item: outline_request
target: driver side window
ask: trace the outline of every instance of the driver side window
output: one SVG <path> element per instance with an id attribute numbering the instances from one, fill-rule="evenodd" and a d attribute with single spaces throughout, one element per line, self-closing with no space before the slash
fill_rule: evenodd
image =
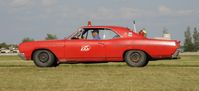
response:
<path id="1" fill-rule="evenodd" d="M 94 40 L 107 40 L 111 39 L 120 38 L 120 36 L 116 33 L 109 29 L 100 28 L 102 29 L 98 28 L 95 28 L 97 29 L 84 29 L 85 31 L 82 36 L 83 37 L 85 38 L 83 39 Z M 95 34 L 93 34 L 95 30 L 96 31 L 98 32 Z M 97 36 L 97 39 L 94 37 Z"/>
<path id="2" fill-rule="evenodd" d="M 92 40 L 93 39 L 92 32 L 94 30 L 90 30 L 86 32 L 88 32 L 87 38 L 88 40 Z"/>

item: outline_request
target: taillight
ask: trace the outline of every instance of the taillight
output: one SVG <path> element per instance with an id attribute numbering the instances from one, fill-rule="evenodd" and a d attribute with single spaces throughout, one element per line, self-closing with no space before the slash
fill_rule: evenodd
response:
<path id="1" fill-rule="evenodd" d="M 180 47 L 180 45 L 181 41 L 176 40 L 176 46 L 179 47 Z"/>

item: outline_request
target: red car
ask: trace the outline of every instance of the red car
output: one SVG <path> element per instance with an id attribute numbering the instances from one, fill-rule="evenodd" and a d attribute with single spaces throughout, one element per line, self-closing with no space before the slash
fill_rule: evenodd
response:
<path id="1" fill-rule="evenodd" d="M 21 43 L 19 46 L 19 50 L 20 52 L 19 56 L 27 60 L 33 60 L 36 66 L 41 67 L 51 67 L 61 63 L 75 62 L 79 63 L 90 62 L 126 62 L 129 66 L 134 67 L 143 67 L 147 65 L 150 60 L 163 59 L 174 58 L 178 58 L 180 42 L 175 40 L 162 40 L 145 38 L 143 35 L 140 35 L 125 27 L 115 26 L 93 26 L 89 25 L 85 26 L 78 28 L 80 29 L 68 37 L 64 39 L 58 40 L 38 41 Z"/>

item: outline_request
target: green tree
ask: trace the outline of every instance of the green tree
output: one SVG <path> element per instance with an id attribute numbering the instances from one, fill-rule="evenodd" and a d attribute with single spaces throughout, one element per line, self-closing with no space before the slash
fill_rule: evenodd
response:
<path id="1" fill-rule="evenodd" d="M 0 48 L 6 48 L 6 49 L 10 46 L 4 42 L 2 43 L 0 43 Z"/>
<path id="2" fill-rule="evenodd" d="M 191 33 L 191 28 L 189 27 L 188 27 L 186 32 L 185 30 L 185 34 L 184 32 L 185 35 L 184 46 L 184 51 L 194 51 L 193 48 L 192 38 Z"/>
<path id="3" fill-rule="evenodd" d="M 52 34 L 47 34 L 47 37 L 44 39 L 48 40 L 52 40 L 57 39 L 57 36 Z"/>
<path id="4" fill-rule="evenodd" d="M 22 43 L 25 42 L 30 42 L 34 41 L 34 39 L 27 37 L 23 39 L 22 42 Z"/>
<path id="5" fill-rule="evenodd" d="M 193 39 L 194 51 L 198 51 L 199 49 L 199 31 L 198 33 L 196 26 L 194 29 L 193 35 Z"/>

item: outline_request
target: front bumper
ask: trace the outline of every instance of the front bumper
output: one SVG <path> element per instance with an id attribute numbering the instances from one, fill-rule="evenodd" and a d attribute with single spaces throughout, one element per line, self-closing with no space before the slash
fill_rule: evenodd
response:
<path id="1" fill-rule="evenodd" d="M 172 56 L 172 59 L 180 59 L 179 53 L 182 51 L 179 49 L 178 48 Z"/>
<path id="2" fill-rule="evenodd" d="M 27 59 L 25 58 L 25 54 L 23 53 L 19 53 L 18 56 L 23 60 Z"/>

